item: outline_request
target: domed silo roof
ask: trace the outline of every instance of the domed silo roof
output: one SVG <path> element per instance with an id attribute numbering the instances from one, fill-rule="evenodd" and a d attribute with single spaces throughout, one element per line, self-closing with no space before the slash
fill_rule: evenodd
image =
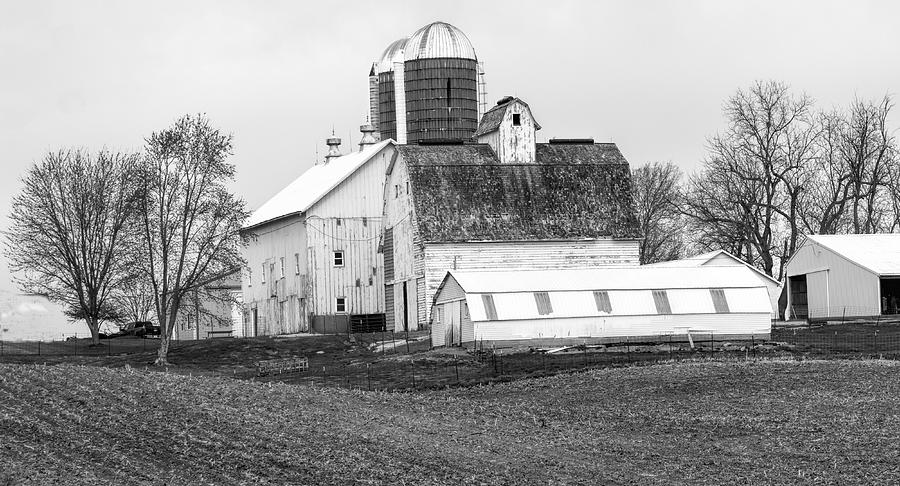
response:
<path id="1" fill-rule="evenodd" d="M 475 50 L 468 38 L 461 30 L 450 24 L 438 21 L 427 25 L 418 30 L 406 41 L 404 49 L 405 53 L 405 60 L 444 58 L 455 58 L 477 60 Z"/>
<path id="2" fill-rule="evenodd" d="M 383 52 L 377 63 L 377 72 L 384 72 L 393 71 L 393 62 L 404 62 L 403 51 L 407 41 L 407 38 L 402 38 L 391 43 Z"/>

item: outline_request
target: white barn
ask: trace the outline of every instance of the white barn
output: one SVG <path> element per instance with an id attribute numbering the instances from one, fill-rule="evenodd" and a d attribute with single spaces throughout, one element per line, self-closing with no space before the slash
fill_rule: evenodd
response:
<path id="1" fill-rule="evenodd" d="M 900 314 L 900 234 L 866 234 L 862 235 L 808 235 L 786 265 L 787 285 L 787 303 L 786 318 L 834 319 Z"/>
<path id="2" fill-rule="evenodd" d="M 768 275 L 732 254 L 724 250 L 714 251 L 681 259 L 651 264 L 648 266 L 661 267 L 691 267 L 714 266 L 744 266 L 752 270 L 762 283 L 766 286 L 769 296 L 772 308 L 772 314 L 773 318 L 777 318 L 778 314 L 778 303 L 782 290 L 782 284 L 776 279 Z"/>
<path id="3" fill-rule="evenodd" d="M 725 338 L 769 337 L 771 325 L 771 305 L 766 287 L 752 271 L 744 266 L 700 267 L 645 267 L 503 272 L 448 272 L 435 296 L 432 312 L 432 338 L 434 346 L 471 345 L 479 341 L 494 342 L 530 340 L 573 340 L 578 343 L 588 339 L 626 337 L 659 338 L 670 335 L 684 336 L 689 333 L 713 334 Z"/>

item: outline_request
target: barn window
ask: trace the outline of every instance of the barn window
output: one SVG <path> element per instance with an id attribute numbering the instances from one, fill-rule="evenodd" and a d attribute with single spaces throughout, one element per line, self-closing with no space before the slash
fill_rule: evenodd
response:
<path id="1" fill-rule="evenodd" d="M 252 268 L 248 268 L 248 287 L 251 286 L 252 286 L 252 279 L 253 275 L 252 272 Z"/>
<path id="2" fill-rule="evenodd" d="M 266 282 L 266 268 L 264 262 L 261 266 L 261 284 L 265 284 Z"/>
<path id="3" fill-rule="evenodd" d="M 671 309 L 669 301 L 666 290 L 653 290 L 652 292 L 654 301 L 656 308 L 658 314 L 672 314 Z"/>
<path id="4" fill-rule="evenodd" d="M 295 275 L 299 275 L 301 270 L 300 265 L 300 257 L 299 253 L 295 253 Z"/>
<path id="5" fill-rule="evenodd" d="M 521 115 L 518 113 L 514 113 L 512 116 L 512 122 L 513 126 L 520 126 L 521 124 Z"/>
<path id="6" fill-rule="evenodd" d="M 482 299 L 484 307 L 487 320 L 497 320 L 498 318 L 492 294 L 483 294 Z"/>
<path id="7" fill-rule="evenodd" d="M 716 313 L 728 313 L 730 312 L 726 297 L 723 289 L 710 289 L 710 293 L 714 306 Z"/>
<path id="8" fill-rule="evenodd" d="M 553 311 L 548 292 L 535 292 L 534 297 L 537 305 L 538 313 L 541 315 L 547 315 L 552 313 Z"/>
<path id="9" fill-rule="evenodd" d="M 433 319 L 434 323 L 441 323 L 442 321 L 443 306 L 435 306 Z"/>
<path id="10" fill-rule="evenodd" d="M 596 306 L 598 311 L 607 313 L 611 313 L 611 305 L 608 292 L 606 291 L 594 291 L 593 294 Z"/>
<path id="11" fill-rule="evenodd" d="M 344 266 L 344 251 L 342 250 L 338 250 L 333 252 L 333 265 L 339 267 Z"/>
<path id="12" fill-rule="evenodd" d="M 342 224 L 341 218 L 336 218 L 336 225 L 339 226 Z"/>
<path id="13" fill-rule="evenodd" d="M 280 278 L 284 278 L 285 276 L 285 258 L 281 256 L 280 261 Z"/>
<path id="14" fill-rule="evenodd" d="M 336 300 L 336 312 L 340 313 L 344 313 L 347 311 L 346 308 L 346 298 L 344 297 L 337 297 Z"/>
<path id="15" fill-rule="evenodd" d="M 395 184 L 395 198 L 398 198 L 399 196 L 399 185 Z"/>

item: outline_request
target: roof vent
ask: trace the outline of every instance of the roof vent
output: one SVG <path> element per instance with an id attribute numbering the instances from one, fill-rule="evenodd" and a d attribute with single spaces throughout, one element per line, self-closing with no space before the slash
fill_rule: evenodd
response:
<path id="1" fill-rule="evenodd" d="M 359 150 L 362 151 L 366 146 L 376 144 L 379 138 L 375 128 L 371 123 L 367 122 L 366 124 L 360 126 L 360 130 L 362 134 L 362 137 L 359 143 Z"/>
<path id="2" fill-rule="evenodd" d="M 512 96 L 506 96 L 497 101 L 497 106 L 502 105 L 514 100 L 515 98 Z"/>
<path id="3" fill-rule="evenodd" d="M 561 145 L 570 144 L 594 144 L 594 138 L 554 138 L 549 141 L 550 144 L 557 144 Z"/>
<path id="4" fill-rule="evenodd" d="M 328 146 L 329 150 L 325 157 L 325 164 L 329 163 L 332 159 L 342 156 L 339 148 L 341 144 L 341 139 L 333 134 L 325 140 Z"/>
<path id="5" fill-rule="evenodd" d="M 466 143 L 466 140 L 461 138 L 437 138 L 433 139 L 425 139 L 417 141 L 418 145 L 462 145 Z"/>

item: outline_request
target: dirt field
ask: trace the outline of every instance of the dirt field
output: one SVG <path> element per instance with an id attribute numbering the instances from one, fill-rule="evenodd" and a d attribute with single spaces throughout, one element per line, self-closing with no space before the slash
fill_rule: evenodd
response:
<path id="1" fill-rule="evenodd" d="M 524 484 L 664 484 L 681 483 L 710 484 L 896 484 L 900 479 L 900 415 L 900 365 L 892 361 L 792 361 L 692 362 L 598 370 L 489 386 L 410 393 L 369 392 L 118 369 L 76 366 L 0 365 L 0 484 Z"/>

